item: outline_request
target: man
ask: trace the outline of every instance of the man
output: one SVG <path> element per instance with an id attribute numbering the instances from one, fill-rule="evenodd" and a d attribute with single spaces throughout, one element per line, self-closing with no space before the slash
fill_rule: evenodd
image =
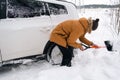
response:
<path id="1" fill-rule="evenodd" d="M 81 18 L 78 20 L 68 20 L 61 23 L 56 26 L 55 29 L 53 29 L 52 33 L 51 31 L 50 39 L 47 43 L 44 49 L 43 54 L 47 54 L 48 52 L 52 52 L 52 50 L 55 46 L 59 46 L 58 47 L 62 53 L 63 54 L 63 58 L 61 64 L 61 66 L 66 66 L 70 67 L 71 66 L 71 62 L 73 54 L 73 49 L 75 48 L 79 48 L 82 52 L 84 49 L 81 44 L 76 42 L 77 38 L 78 39 L 83 43 L 89 46 L 96 46 L 97 48 L 97 45 L 96 45 L 92 42 L 86 39 L 85 36 L 86 33 L 91 33 L 91 31 L 93 31 L 97 29 L 98 25 L 99 19 L 93 20 L 91 18 L 87 19 L 85 18 Z"/>

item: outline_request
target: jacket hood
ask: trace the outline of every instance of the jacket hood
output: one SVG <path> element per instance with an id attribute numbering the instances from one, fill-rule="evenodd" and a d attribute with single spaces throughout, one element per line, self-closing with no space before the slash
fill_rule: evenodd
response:
<path id="1" fill-rule="evenodd" d="M 91 17 L 87 19 L 85 18 L 80 18 L 79 21 L 81 25 L 82 25 L 86 32 L 91 33 L 93 24 L 93 21 Z"/>
<path id="2" fill-rule="evenodd" d="M 91 17 L 89 18 L 88 19 L 88 33 L 91 33 L 93 24 L 93 21 Z"/>

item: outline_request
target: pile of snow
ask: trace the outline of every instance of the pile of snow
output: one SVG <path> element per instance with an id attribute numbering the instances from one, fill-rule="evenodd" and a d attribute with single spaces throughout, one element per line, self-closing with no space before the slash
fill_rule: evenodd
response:
<path id="1" fill-rule="evenodd" d="M 109 29 L 112 25 L 110 25 L 110 19 L 109 10 L 105 9 L 97 9 L 93 10 L 89 9 L 90 10 L 81 10 L 80 17 L 87 17 L 100 18 L 99 28 L 95 31 L 90 34 L 89 33 L 86 37 L 91 40 L 95 43 L 101 46 L 105 46 L 104 43 L 105 40 L 109 40 L 112 41 L 115 47 L 116 51 L 109 52 L 106 48 L 94 49 L 88 49 L 84 51 L 80 51 L 79 49 L 75 49 L 74 52 L 75 56 L 72 61 L 72 67 L 61 66 L 57 65 L 54 66 L 49 63 L 45 61 L 41 61 L 34 63 L 29 63 L 25 65 L 22 65 L 17 68 L 13 68 L 11 71 L 1 72 L 0 73 L 0 80 L 119 80 L 120 70 L 120 51 L 118 51 L 120 48 L 120 44 L 118 41 L 119 39 L 115 37 L 111 36 L 113 35 Z"/>

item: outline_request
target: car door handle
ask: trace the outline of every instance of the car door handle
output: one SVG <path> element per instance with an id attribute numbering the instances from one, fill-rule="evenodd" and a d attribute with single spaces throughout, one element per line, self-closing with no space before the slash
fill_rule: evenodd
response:
<path id="1" fill-rule="evenodd" d="M 46 31 L 50 31 L 51 29 L 52 28 L 47 28 Z"/>
<path id="2" fill-rule="evenodd" d="M 51 28 L 49 27 L 44 27 L 39 30 L 45 32 L 47 31 L 51 31 Z"/>

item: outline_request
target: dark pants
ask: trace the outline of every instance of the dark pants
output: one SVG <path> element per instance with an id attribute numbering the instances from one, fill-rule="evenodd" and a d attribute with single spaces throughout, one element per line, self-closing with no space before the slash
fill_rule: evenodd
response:
<path id="1" fill-rule="evenodd" d="M 57 46 L 58 46 L 58 47 L 62 53 L 63 54 L 62 63 L 61 61 L 61 66 L 65 66 L 63 65 L 67 66 L 71 66 L 71 62 L 73 54 L 73 47 L 69 46 L 66 48 L 59 45 L 53 42 L 50 41 L 49 40 L 45 46 L 43 53 L 44 54 L 50 53 L 51 56 L 51 53 L 54 47 Z"/>

